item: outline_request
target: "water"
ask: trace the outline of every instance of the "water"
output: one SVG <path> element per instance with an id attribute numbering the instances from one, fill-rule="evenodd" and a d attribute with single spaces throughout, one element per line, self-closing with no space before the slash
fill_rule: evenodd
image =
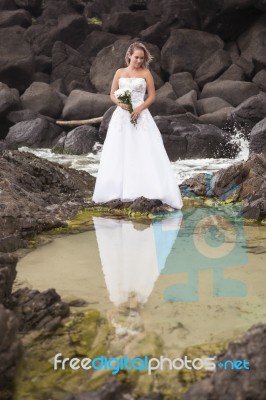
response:
<path id="1" fill-rule="evenodd" d="M 97 217 L 88 218 L 88 232 L 58 237 L 50 243 L 35 250 L 19 261 L 17 268 L 18 273 L 15 286 L 28 286 L 41 291 L 54 287 L 63 299 L 77 297 L 88 301 L 88 307 L 98 309 L 115 326 L 116 338 L 132 338 L 147 332 L 153 332 L 159 336 L 164 344 L 164 354 L 176 356 L 188 346 L 228 339 L 242 333 L 256 323 L 265 321 L 266 314 L 265 307 L 266 296 L 264 280 L 265 270 L 266 239 L 264 226 L 243 226 L 240 220 L 232 218 L 239 210 L 233 208 L 230 212 L 225 208 L 191 209 L 174 213 L 170 216 L 157 218 L 152 221 L 135 221 Z M 119 347 L 114 337 L 113 342 L 122 352 L 125 342 Z"/>
<path id="2" fill-rule="evenodd" d="M 239 148 L 239 152 L 235 159 L 219 158 L 221 159 L 200 159 L 180 160 L 171 163 L 178 183 L 179 184 L 188 178 L 192 177 L 198 173 L 213 173 L 223 168 L 226 168 L 238 161 L 245 160 L 248 158 L 248 141 L 242 136 L 241 132 L 237 132 L 231 140 L 233 143 L 237 144 Z M 97 175 L 102 146 L 98 143 L 94 147 L 93 152 L 86 155 L 70 155 L 56 154 L 51 151 L 51 149 L 33 149 L 21 146 L 20 151 L 27 151 L 44 158 L 72 168 L 85 171 L 96 177 Z"/>

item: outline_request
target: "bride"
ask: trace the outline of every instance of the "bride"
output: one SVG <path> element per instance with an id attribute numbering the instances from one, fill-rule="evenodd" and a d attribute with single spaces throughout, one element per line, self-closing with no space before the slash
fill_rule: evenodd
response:
<path id="1" fill-rule="evenodd" d="M 132 201 L 139 197 L 143 196 L 149 199 L 158 199 L 176 209 L 181 209 L 183 204 L 179 188 L 176 182 L 171 165 L 164 147 L 160 132 L 147 108 L 155 101 L 155 92 L 154 81 L 148 66 L 153 58 L 145 46 L 138 41 L 129 46 L 125 59 L 128 67 L 116 70 L 112 84 L 110 97 L 117 106 L 112 116 L 103 148 L 93 199 L 96 204 L 116 199 L 124 201 Z M 115 97 L 115 91 L 119 89 L 132 89 L 131 99 L 134 111 L 130 114 L 127 105 L 121 102 Z M 143 99 L 147 90 L 147 99 Z"/>

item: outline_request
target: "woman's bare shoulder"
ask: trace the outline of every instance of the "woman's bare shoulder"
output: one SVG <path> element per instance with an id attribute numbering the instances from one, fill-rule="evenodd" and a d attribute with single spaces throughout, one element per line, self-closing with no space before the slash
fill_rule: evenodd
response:
<path id="1" fill-rule="evenodd" d="M 124 72 L 126 69 L 127 68 L 121 68 L 117 69 L 117 70 L 115 74 L 118 78 L 119 77 L 122 76 Z"/>

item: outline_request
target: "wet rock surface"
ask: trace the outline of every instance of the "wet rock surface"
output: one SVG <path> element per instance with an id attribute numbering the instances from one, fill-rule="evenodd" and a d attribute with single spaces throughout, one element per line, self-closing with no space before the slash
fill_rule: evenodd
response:
<path id="1" fill-rule="evenodd" d="M 82 206 L 86 198 L 90 196 L 94 186 L 95 178 L 84 172 L 72 170 L 39 158 L 31 154 L 17 151 L 6 151 L 0 158 L 1 171 L 0 174 L 0 196 L 1 200 L 0 219 L 1 223 L 0 242 L 0 251 L 6 252 L 13 251 L 23 246 L 28 239 L 41 231 L 57 227 L 64 225 L 65 221 L 76 213 Z"/>

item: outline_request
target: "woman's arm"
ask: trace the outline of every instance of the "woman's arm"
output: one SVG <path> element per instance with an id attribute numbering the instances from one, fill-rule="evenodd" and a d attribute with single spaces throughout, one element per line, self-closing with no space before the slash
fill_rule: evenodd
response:
<path id="1" fill-rule="evenodd" d="M 147 72 L 145 76 L 147 86 L 147 90 L 148 96 L 144 102 L 142 104 L 135 108 L 131 114 L 131 118 L 135 120 L 138 118 L 141 112 L 142 111 L 147 108 L 154 102 L 156 97 L 155 92 L 154 80 L 150 71 L 148 69 Z"/>

